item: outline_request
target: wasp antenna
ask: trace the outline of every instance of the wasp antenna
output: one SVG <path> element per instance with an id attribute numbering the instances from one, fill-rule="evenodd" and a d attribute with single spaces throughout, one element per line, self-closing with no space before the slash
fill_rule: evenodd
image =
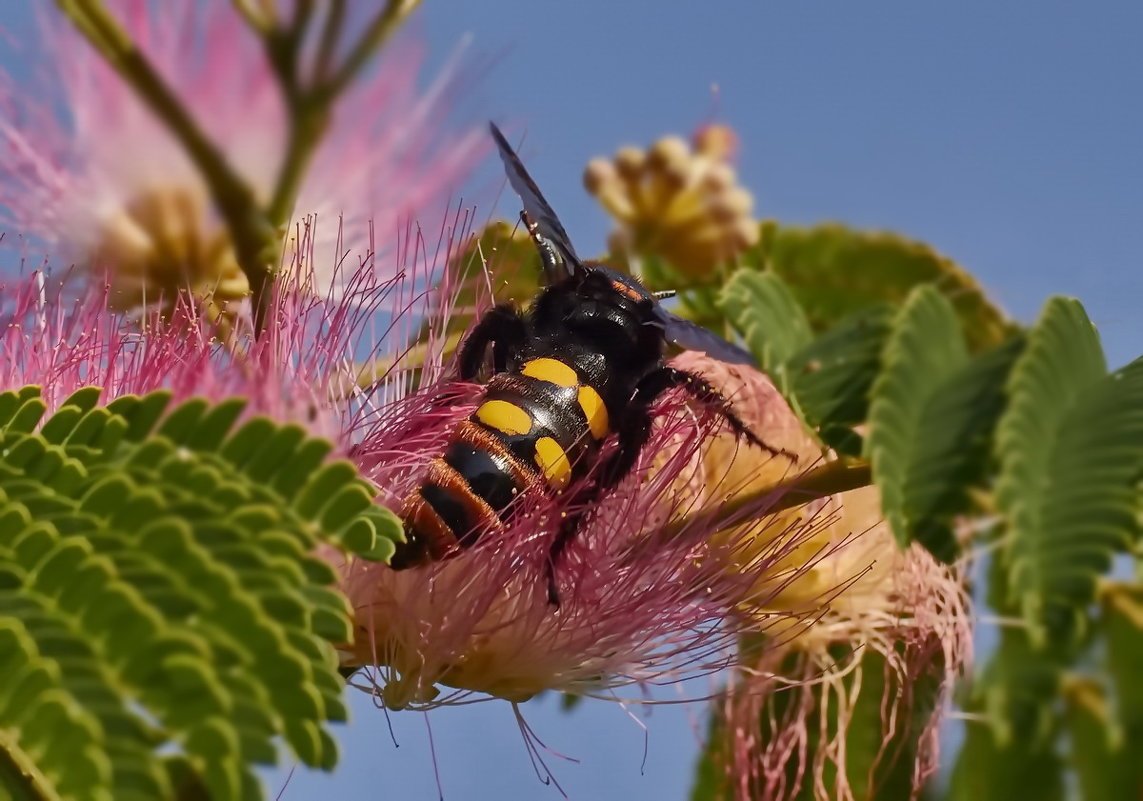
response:
<path id="1" fill-rule="evenodd" d="M 662 291 L 657 291 L 653 293 L 655 299 L 660 300 L 669 299 L 676 296 L 677 292 L 676 290 L 664 290 Z"/>

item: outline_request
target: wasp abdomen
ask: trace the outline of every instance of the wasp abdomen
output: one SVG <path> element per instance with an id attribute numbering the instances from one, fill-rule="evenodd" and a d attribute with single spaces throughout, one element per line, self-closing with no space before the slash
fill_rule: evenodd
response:
<path id="1" fill-rule="evenodd" d="M 517 495 L 521 488 L 517 479 L 510 474 L 504 458 L 494 456 L 484 449 L 462 441 L 453 441 L 444 454 L 444 461 L 466 480 L 469 489 L 482 499 L 501 516 Z"/>
<path id="2" fill-rule="evenodd" d="M 489 531 L 501 528 L 517 496 L 530 485 L 539 484 L 560 491 L 587 468 L 601 441 L 610 433 L 610 416 L 598 391 L 588 383 L 582 383 L 574 368 L 557 358 L 547 357 L 525 361 L 518 370 L 493 376 L 477 409 L 456 429 L 444 454 L 431 462 L 423 484 L 407 497 L 402 511 L 408 540 L 390 563 L 396 569 L 442 558 L 457 549 L 470 547 Z"/>

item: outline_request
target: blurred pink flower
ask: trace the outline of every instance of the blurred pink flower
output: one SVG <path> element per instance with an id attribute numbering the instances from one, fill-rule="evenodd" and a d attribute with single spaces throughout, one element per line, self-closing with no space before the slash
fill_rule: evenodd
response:
<path id="1" fill-rule="evenodd" d="M 107 64 L 53 7 L 40 13 L 45 59 L 36 85 L 19 84 L 10 76 L 0 76 L 0 226 L 42 242 L 54 256 L 108 273 L 115 308 L 135 308 L 172 287 L 233 298 L 245 292 L 245 279 L 235 262 L 225 229 L 211 205 L 204 181 L 174 139 Z M 366 256 L 374 230 L 381 248 L 372 262 L 383 278 L 398 269 L 392 247 L 410 220 L 438 220 L 487 144 L 481 128 L 454 133 L 446 122 L 463 85 L 460 71 L 450 66 L 427 90 L 417 87 L 424 48 L 406 36 L 390 46 L 374 69 L 366 71 L 335 107 L 334 118 L 302 184 L 290 219 L 310 222 L 319 292 L 338 281 L 333 268 L 349 252 Z M 286 118 L 281 96 L 260 43 L 229 4 L 174 0 L 160 4 L 141 0 L 108 0 L 111 10 L 228 160 L 264 202 L 273 188 L 286 144 Z M 284 233 L 284 265 L 290 266 L 298 229 L 291 224 Z"/>

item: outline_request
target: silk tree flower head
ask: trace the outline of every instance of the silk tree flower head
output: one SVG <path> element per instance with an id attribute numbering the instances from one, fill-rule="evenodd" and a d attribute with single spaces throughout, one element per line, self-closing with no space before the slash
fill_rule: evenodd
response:
<path id="1" fill-rule="evenodd" d="M 941 564 L 917 543 L 902 551 L 881 516 L 878 492 L 867 486 L 780 513 L 786 522 L 738 534 L 754 544 L 743 551 L 745 556 L 764 546 L 773 535 L 811 515 L 821 523 L 798 547 L 788 551 L 786 569 L 809 562 L 780 592 L 739 607 L 744 618 L 764 623 L 777 614 L 791 626 L 770 627 L 768 638 L 778 635 L 779 643 L 745 658 L 721 708 L 726 798 L 780 800 L 811 794 L 822 801 L 855 797 L 851 781 L 875 781 L 875 777 L 852 777 L 847 771 L 846 739 L 857 702 L 871 703 L 881 712 L 882 768 L 901 756 L 895 751 L 902 739 L 912 744 L 914 790 L 936 769 L 938 712 L 954 678 L 963 670 L 972 653 L 968 603 L 959 573 Z M 779 395 L 768 379 L 750 368 L 730 366 L 703 358 L 686 363 L 732 397 L 747 424 L 766 425 L 754 410 L 776 407 L 778 400 L 760 404 L 756 398 Z M 704 474 L 709 482 L 720 476 L 745 493 L 773 483 L 775 475 L 748 452 L 733 448 L 733 438 L 722 432 L 705 451 Z M 821 449 L 804 431 L 791 426 L 782 445 L 808 457 Z M 937 698 L 931 713 L 912 690 L 926 684 Z"/>
<path id="2" fill-rule="evenodd" d="M 621 148 L 612 159 L 594 158 L 583 173 L 586 188 L 620 224 L 611 241 L 611 252 L 619 254 L 657 255 L 666 259 L 676 270 L 690 277 L 701 278 L 759 242 L 759 225 L 753 216 L 753 196 L 739 184 L 731 161 L 737 147 L 737 137 L 729 127 L 709 124 L 698 131 L 690 144 L 678 136 L 663 137 L 645 151 L 635 147 Z"/>
<path id="3" fill-rule="evenodd" d="M 713 538 L 710 525 L 696 523 L 702 509 L 677 490 L 691 481 L 714 421 L 688 406 L 681 397 L 670 392 L 656 408 L 653 434 L 631 474 L 592 508 L 556 567 L 560 604 L 550 605 L 545 570 L 557 520 L 574 509 L 575 484 L 559 499 L 540 492 L 521 493 L 503 530 L 483 535 L 475 546 L 436 563 L 395 571 L 384 565 L 357 563 L 342 566 L 343 587 L 356 613 L 357 637 L 342 659 L 347 666 L 365 666 L 386 706 L 422 708 L 460 702 L 476 692 L 519 702 L 547 689 L 606 697 L 631 696 L 631 685 L 666 683 L 716 671 L 737 663 L 736 641 L 746 628 L 739 607 L 771 604 L 802 571 L 789 569 L 788 557 L 814 531 L 814 520 L 791 528 L 770 547 L 743 553 L 748 544 L 734 534 Z M 395 510 L 424 477 L 429 461 L 443 452 L 452 430 L 476 408 L 481 390 L 476 385 L 436 382 L 392 405 L 366 429 L 352 456 Z M 795 627 L 789 616 L 774 614 L 767 625 L 750 620 L 748 630 Z M 739 511 L 757 516 L 780 500 L 775 494 Z M 670 444 L 674 454 L 664 460 L 659 454 Z"/>
<path id="4" fill-rule="evenodd" d="M 0 93 L 0 225 L 43 244 L 51 254 L 106 277 L 110 306 L 124 311 L 160 303 L 169 312 L 181 291 L 212 298 L 205 308 L 216 313 L 247 294 L 248 286 L 227 230 L 201 173 L 178 142 L 129 86 L 60 14 L 45 10 L 39 19 L 44 58 L 35 87 L 5 75 Z M 334 108 L 332 119 L 302 178 L 280 238 L 283 265 L 298 264 L 299 224 L 308 220 L 317 259 L 314 285 L 319 295 L 340 279 L 336 267 L 344 253 L 378 248 L 373 261 L 383 277 L 393 275 L 397 260 L 390 246 L 410 220 L 441 219 L 449 193 L 455 191 L 484 145 L 476 129 L 453 135 L 445 123 L 459 89 L 456 70 L 449 70 L 425 91 L 416 85 L 423 49 L 407 38 L 388 50 L 374 70 L 365 72 Z M 286 104 L 261 42 L 235 10 L 238 4 L 173 0 L 161 4 L 138 0 L 109 0 L 108 4 L 122 28 L 261 203 L 270 201 L 289 145 Z"/>
<path id="5" fill-rule="evenodd" d="M 168 389 L 176 403 L 195 396 L 214 401 L 241 396 L 246 402 L 246 414 L 264 414 L 278 421 L 301 423 L 311 435 L 327 438 L 342 452 L 347 446 L 346 435 L 366 402 L 359 398 L 352 404 L 341 399 L 359 371 L 352 358 L 362 351 L 362 341 L 385 335 L 386 328 L 375 329 L 371 321 L 389 317 L 379 310 L 391 304 L 408 305 L 412 292 L 406 279 L 379 280 L 373 271 L 363 268 L 337 300 L 321 299 L 297 287 L 311 284 L 299 278 L 288 281 L 274 294 L 270 314 L 274 323 L 268 334 L 234 349 L 220 344 L 214 323 L 189 304 L 179 303 L 165 325 L 138 325 L 138 320 L 107 308 L 107 287 L 77 286 L 72 274 L 63 280 L 41 272 L 0 279 L 0 387 L 8 389 L 37 384 L 50 412 L 81 386 L 101 386 L 104 403 L 125 395 Z"/>

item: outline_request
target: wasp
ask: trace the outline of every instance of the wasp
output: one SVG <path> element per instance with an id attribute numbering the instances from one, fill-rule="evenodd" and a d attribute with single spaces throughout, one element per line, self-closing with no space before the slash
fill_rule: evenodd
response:
<path id="1" fill-rule="evenodd" d="M 510 519 L 516 497 L 530 489 L 559 494 L 569 490 L 568 509 L 550 545 L 547 572 L 549 602 L 559 606 L 555 569 L 563 552 L 575 536 L 586 510 L 630 473 L 652 430 L 652 404 L 665 392 L 676 387 L 723 418 L 737 435 L 774 456 L 797 457 L 767 444 L 747 428 L 716 388 L 699 376 L 665 364 L 668 344 L 702 351 L 726 362 L 755 364 L 749 352 L 666 310 L 659 301 L 673 293 L 651 293 L 634 277 L 578 257 L 560 221 L 499 129 L 489 124 L 511 185 L 523 202 L 522 219 L 541 257 L 544 284 L 525 312 L 511 304 L 496 305 L 481 318 L 459 348 L 457 378 L 473 382 L 491 360 L 491 374 L 475 411 L 454 430 L 442 455 L 432 460 L 422 483 L 405 498 L 401 512 L 407 536 L 390 563 L 395 570 L 440 560 L 469 548 Z M 601 462 L 602 446 L 614 437 L 616 445 Z M 592 472 L 594 481 L 579 481 Z"/>

